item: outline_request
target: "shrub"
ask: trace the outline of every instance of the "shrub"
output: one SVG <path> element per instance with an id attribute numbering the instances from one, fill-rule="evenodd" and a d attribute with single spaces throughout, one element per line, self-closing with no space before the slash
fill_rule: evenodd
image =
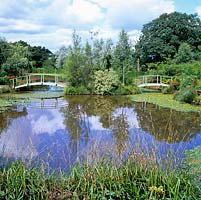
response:
<path id="1" fill-rule="evenodd" d="M 186 77 L 181 77 L 179 89 L 181 89 L 192 86 L 193 87 L 195 87 L 197 84 L 197 77 L 193 76 L 184 76 Z"/>
<path id="2" fill-rule="evenodd" d="M 65 88 L 64 93 L 67 94 L 73 95 L 71 94 L 77 95 L 86 94 L 90 94 L 90 92 L 86 87 L 82 86 L 77 87 L 69 86 Z"/>
<path id="3" fill-rule="evenodd" d="M 115 90 L 113 94 L 116 95 L 126 95 L 133 94 L 137 94 L 141 93 L 141 89 L 134 85 L 125 85 L 127 86 L 123 85 L 120 85 L 118 89 Z"/>
<path id="4" fill-rule="evenodd" d="M 5 87 L 0 87 L 0 93 L 6 93 L 11 91 L 11 89 L 7 86 L 3 86 Z"/>
<path id="5" fill-rule="evenodd" d="M 116 89 L 117 91 L 117 89 L 119 85 L 119 78 L 117 72 L 116 72 L 112 69 L 108 70 L 100 70 L 95 72 L 94 81 L 94 86 L 96 95 L 97 94 L 106 95 L 113 94 Z"/>
<path id="6" fill-rule="evenodd" d="M 9 84 L 9 79 L 6 77 L 0 77 L 0 85 L 4 85 Z"/>
<path id="7" fill-rule="evenodd" d="M 163 88 L 162 91 L 163 94 L 173 94 L 175 90 L 174 86 L 171 84 L 170 86 L 166 87 Z"/>
<path id="8" fill-rule="evenodd" d="M 194 99 L 195 100 L 197 93 L 196 95 L 196 91 L 195 89 L 191 87 L 189 87 L 181 89 L 175 93 L 174 98 L 175 100 L 187 103 L 193 103 Z"/>

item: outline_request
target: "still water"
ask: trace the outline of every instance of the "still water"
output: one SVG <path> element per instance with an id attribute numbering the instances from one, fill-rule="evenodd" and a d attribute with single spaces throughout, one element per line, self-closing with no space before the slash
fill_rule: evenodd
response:
<path id="1" fill-rule="evenodd" d="M 166 109 L 150 104 L 132 102 L 129 97 L 117 96 L 119 97 L 87 96 L 67 96 L 57 100 L 53 99 L 35 100 L 25 104 L 16 106 L 9 110 L 0 114 L 0 150 L 1 158 L 5 161 L 9 160 L 22 159 L 28 162 L 45 164 L 51 169 L 58 169 L 67 170 L 78 161 L 99 159 L 101 156 L 106 155 L 120 159 L 124 159 L 133 152 L 138 153 L 143 152 L 145 156 L 154 153 L 159 160 L 164 161 L 171 155 L 174 159 L 178 160 L 184 156 L 184 151 L 195 147 L 201 144 L 201 117 L 199 113 L 192 113 L 178 112 L 170 109 Z"/>

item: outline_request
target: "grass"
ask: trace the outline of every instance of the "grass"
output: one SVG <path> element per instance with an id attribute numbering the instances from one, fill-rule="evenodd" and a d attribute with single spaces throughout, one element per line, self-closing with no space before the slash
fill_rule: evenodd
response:
<path id="1" fill-rule="evenodd" d="M 192 104 L 182 103 L 177 101 L 173 99 L 173 96 L 169 94 L 153 93 L 146 93 L 144 94 L 138 94 L 134 95 L 131 97 L 133 101 L 138 102 L 145 102 L 152 103 L 158 105 L 162 107 L 173 109 L 178 111 L 189 112 L 201 112 L 201 106 L 191 105 Z"/>
<path id="2" fill-rule="evenodd" d="M 117 166 L 108 159 L 103 159 L 100 161 L 92 163 L 86 163 L 73 168 L 70 174 L 61 174 L 56 176 L 55 174 L 47 175 L 42 167 L 39 169 L 30 169 L 22 162 L 17 162 L 6 168 L 0 169 L 0 199 L 57 199 L 57 200 L 62 199 L 88 199 L 92 200 L 97 199 L 104 200 L 108 199 L 112 200 L 135 199 L 172 199 L 176 200 L 185 199 L 199 199 L 200 190 L 189 177 L 187 171 L 181 170 L 163 170 L 152 162 L 146 159 L 140 155 L 140 162 L 136 162 L 136 156 L 139 157 L 139 155 L 132 155 L 130 158 L 119 166 Z"/>

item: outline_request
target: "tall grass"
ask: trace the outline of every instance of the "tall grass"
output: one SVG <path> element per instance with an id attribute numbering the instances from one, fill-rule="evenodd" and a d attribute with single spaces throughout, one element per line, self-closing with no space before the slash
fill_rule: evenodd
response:
<path id="1" fill-rule="evenodd" d="M 142 154 L 134 154 L 118 166 L 106 157 L 94 162 L 85 162 L 84 164 L 73 167 L 69 174 L 47 174 L 42 166 L 40 169 L 29 169 L 25 163 L 18 161 L 5 168 L 0 169 L 0 199 L 77 199 L 102 199 L 100 200 L 109 199 L 120 199 L 175 199 L 199 199 L 201 194 L 197 187 L 191 179 L 187 169 L 163 169 L 158 166 L 150 159 L 145 158 Z"/>

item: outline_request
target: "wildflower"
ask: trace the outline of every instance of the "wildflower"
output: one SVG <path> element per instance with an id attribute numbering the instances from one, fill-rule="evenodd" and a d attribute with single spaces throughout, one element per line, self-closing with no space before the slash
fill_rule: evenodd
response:
<path id="1" fill-rule="evenodd" d="M 163 186 L 155 187 L 157 186 L 151 186 L 150 188 L 149 186 L 149 191 L 154 192 L 161 194 L 163 194 L 165 192 L 163 188 Z"/>

